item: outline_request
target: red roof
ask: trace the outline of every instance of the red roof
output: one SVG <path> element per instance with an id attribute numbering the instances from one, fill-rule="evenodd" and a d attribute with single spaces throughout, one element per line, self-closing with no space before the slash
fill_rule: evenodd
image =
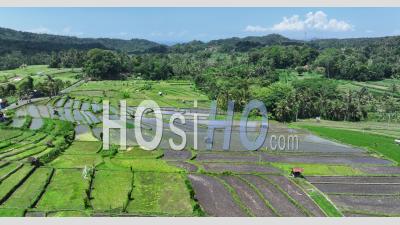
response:
<path id="1" fill-rule="evenodd" d="M 292 172 L 296 172 L 300 173 L 304 171 L 304 169 L 302 168 L 292 168 Z"/>

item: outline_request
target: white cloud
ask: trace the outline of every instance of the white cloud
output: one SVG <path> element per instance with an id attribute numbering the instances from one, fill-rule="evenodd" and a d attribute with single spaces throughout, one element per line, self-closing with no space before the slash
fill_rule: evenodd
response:
<path id="1" fill-rule="evenodd" d="M 269 29 L 268 28 L 257 25 L 256 26 L 248 25 L 245 29 L 246 32 L 267 32 Z"/>
<path id="2" fill-rule="evenodd" d="M 299 16 L 298 15 L 294 15 L 289 18 L 285 17 L 283 19 L 280 23 L 273 25 L 273 27 L 269 30 L 276 31 L 301 31 L 305 29 L 305 22 L 301 20 Z"/>
<path id="3" fill-rule="evenodd" d="M 353 25 L 350 24 L 344 21 L 332 18 L 332 19 L 328 18 L 328 15 L 321 11 L 314 12 L 310 12 L 306 14 L 304 18 L 302 18 L 298 15 L 293 15 L 290 17 L 284 17 L 281 22 L 273 25 L 272 27 L 268 28 L 260 26 L 252 26 L 250 25 L 246 27 L 245 31 L 252 32 L 259 32 L 276 31 L 280 32 L 285 31 L 302 31 L 311 30 L 326 31 L 341 32 L 353 30 Z"/>

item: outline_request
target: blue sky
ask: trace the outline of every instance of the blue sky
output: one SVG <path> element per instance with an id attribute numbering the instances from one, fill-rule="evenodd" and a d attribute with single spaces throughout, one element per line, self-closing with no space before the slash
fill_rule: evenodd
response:
<path id="1" fill-rule="evenodd" d="M 367 37 L 400 35 L 400 8 L 0 8 L 0 26 L 14 29 L 39 33 L 47 33 L 83 37 L 109 37 L 125 39 L 136 38 L 143 38 L 163 43 L 172 43 L 188 41 L 195 39 L 205 41 L 229 37 L 259 36 L 274 33 L 278 33 L 295 39 L 328 38 Z"/>

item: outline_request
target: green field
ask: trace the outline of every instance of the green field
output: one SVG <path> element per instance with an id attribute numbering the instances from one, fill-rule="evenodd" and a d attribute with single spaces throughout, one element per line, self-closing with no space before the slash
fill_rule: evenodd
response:
<path id="1" fill-rule="evenodd" d="M 0 180 L 1 180 L 5 177 L 11 172 L 12 172 L 19 168 L 22 165 L 15 163 L 9 163 L 1 167 L 0 174 Z"/>
<path id="2" fill-rule="evenodd" d="M 91 202 L 94 210 L 97 211 L 115 211 L 121 213 L 124 209 L 128 201 L 130 192 L 132 188 L 132 183 L 133 173 L 128 170 L 124 171 L 100 170 L 96 171 L 92 193 L 92 198 Z"/>
<path id="3" fill-rule="evenodd" d="M 310 183 L 300 180 L 295 180 L 296 183 L 303 188 L 306 192 L 323 210 L 327 216 L 332 217 L 342 217 L 343 215 L 325 195 L 312 185 Z"/>
<path id="4" fill-rule="evenodd" d="M 393 95 L 396 97 L 400 97 L 400 92 L 393 93 L 392 88 L 394 84 L 398 89 L 400 86 L 400 79 L 393 78 L 391 79 L 386 79 L 378 81 L 364 81 L 366 82 L 358 81 L 344 80 L 330 79 L 329 80 L 337 84 L 339 89 L 343 91 L 360 91 L 363 87 L 367 88 L 369 92 L 378 95 L 388 94 Z M 324 77 L 326 77 L 322 74 L 314 72 L 305 72 L 301 74 L 295 71 L 291 70 L 284 69 L 279 71 L 279 81 L 285 83 L 290 83 L 294 81 L 312 78 L 323 78 L 327 80 L 329 79 Z"/>
<path id="5" fill-rule="evenodd" d="M 394 142 L 394 138 L 382 135 L 374 134 L 358 131 L 342 129 L 325 127 L 314 125 L 296 125 L 302 128 L 306 129 L 318 135 L 329 139 L 333 139 L 343 143 L 352 145 L 354 146 L 361 147 L 390 159 L 397 163 L 400 163 L 400 146 Z"/>
<path id="6" fill-rule="evenodd" d="M 8 208 L 28 208 L 32 206 L 38 198 L 44 187 L 51 173 L 52 169 L 44 167 L 36 169 L 34 173 L 27 179 L 21 187 L 16 190 L 13 194 L 1 207 Z"/>
<path id="7" fill-rule="evenodd" d="M 330 200 L 328 196 L 308 182 L 307 178 L 313 176 L 357 176 L 362 177 L 383 176 L 364 171 L 365 164 L 351 165 L 336 163 L 282 163 L 270 161 L 256 163 L 253 158 L 259 154 L 269 154 L 264 151 L 256 151 L 249 154 L 233 152 L 215 153 L 224 160 L 225 164 L 208 162 L 209 169 L 201 161 L 201 153 L 195 153 L 190 160 L 184 154 L 176 156 L 167 155 L 163 150 L 147 151 L 137 146 L 129 146 L 126 151 L 118 150 L 118 146 L 113 146 L 111 151 L 102 150 L 102 142 L 94 138 L 95 128 L 102 128 L 101 122 L 87 124 L 77 117 L 68 122 L 56 119 L 44 118 L 42 128 L 32 131 L 27 123 L 20 129 L 3 126 L 0 131 L 6 134 L 0 137 L 0 198 L 4 200 L 0 205 L 0 216 L 21 216 L 41 215 L 51 217 L 86 216 L 192 216 L 211 215 L 197 198 L 209 190 L 219 192 L 213 197 L 219 197 L 227 193 L 226 200 L 233 199 L 233 204 L 244 210 L 246 215 L 256 215 L 246 201 L 246 195 L 258 195 L 266 206 L 275 210 L 278 206 L 267 201 L 263 193 L 270 186 L 256 186 L 255 180 L 242 183 L 228 183 L 224 178 L 251 175 L 262 177 L 269 182 L 270 176 L 279 176 L 296 182 L 304 191 L 309 198 L 319 206 L 326 215 L 335 217 L 343 215 Z M 62 99 L 69 95 L 79 108 L 85 103 L 99 103 L 107 98 L 117 108 L 119 98 L 126 99 L 129 106 L 134 106 L 146 99 L 153 99 L 162 106 L 180 108 L 193 107 L 193 101 L 197 99 L 200 107 L 209 108 L 210 101 L 207 96 L 195 89 L 193 84 L 187 81 L 162 81 L 129 80 L 125 81 L 89 81 L 72 89 L 69 93 L 51 100 L 45 100 L 35 104 L 40 107 L 48 104 L 53 107 Z M 306 129 L 317 135 L 343 143 L 368 149 L 372 156 L 389 158 L 396 162 L 400 161 L 399 147 L 392 142 L 400 133 L 400 128 L 395 124 L 372 122 L 342 122 L 305 120 L 288 125 L 294 128 Z M 282 195 L 283 200 L 291 202 L 302 211 L 303 205 L 284 184 L 272 183 Z M 321 76 L 314 73 L 305 73 L 301 75 L 293 73 L 279 75 L 281 83 Z M 199 175 L 215 179 L 216 184 L 206 180 L 202 181 L 205 187 L 198 189 L 200 185 L 193 182 L 191 175 Z M 296 179 L 289 177 L 292 167 L 300 167 L 304 169 L 304 179 Z M 31 175 L 32 166 L 26 161 L 31 156 L 38 158 L 41 163 Z M 271 126 L 284 134 L 290 131 L 277 121 L 272 121 Z M 242 113 L 236 112 L 234 119 L 239 120 Z M 272 172 L 261 172 L 269 167 L 274 167 Z M 63 76 L 70 72 L 60 72 L 53 75 Z M 213 190 L 219 183 L 224 190 Z M 260 116 L 250 116 L 250 120 L 259 120 Z M 244 191 L 247 184 L 254 193 Z M 217 115 L 217 119 L 224 120 L 226 115 Z M 310 157 L 324 153 L 310 153 Z M 54 146 L 46 146 L 49 141 L 53 142 Z M 85 106 L 89 112 L 93 106 Z M 63 112 L 71 109 L 65 106 Z M 59 107 L 66 103 L 62 100 Z M 87 169 L 94 173 L 87 174 Z M 102 115 L 97 111 L 96 116 Z"/>
<path id="8" fill-rule="evenodd" d="M 184 215 L 188 216 L 192 215 L 192 206 L 189 192 L 186 188 L 184 179 L 181 174 L 167 173 L 142 173 L 138 172 L 134 174 L 134 188 L 131 196 L 133 199 L 128 205 L 127 210 L 129 213 L 149 214 L 156 213 L 154 214 L 177 215 Z"/>
<path id="9" fill-rule="evenodd" d="M 198 100 L 198 107 L 203 108 L 209 108 L 209 100 L 207 96 L 195 89 L 192 83 L 185 81 L 156 81 L 158 82 L 139 80 L 129 80 L 127 81 L 93 81 L 84 84 L 70 92 L 69 95 L 78 99 L 91 99 L 96 102 L 100 101 L 103 99 L 109 99 L 111 104 L 117 106 L 120 99 L 126 99 L 128 106 L 137 106 L 144 100 L 155 100 L 160 107 L 171 107 L 184 108 L 193 107 L 194 100 Z M 162 95 L 158 94 L 162 91 Z"/>
<path id="10" fill-rule="evenodd" d="M 104 159 L 104 163 L 98 166 L 98 168 L 103 169 L 114 169 L 119 170 L 121 169 L 132 168 L 133 171 L 148 172 L 181 172 L 184 170 L 171 166 L 164 161 L 163 160 L 149 159 L 122 159 L 117 157 L 110 159 L 106 158 Z"/>
<path id="11" fill-rule="evenodd" d="M 53 177 L 49 185 L 46 190 L 45 194 L 43 195 L 36 208 L 39 210 L 47 211 L 50 210 L 84 210 L 85 208 L 84 200 L 85 192 L 89 185 L 88 180 L 83 179 L 81 170 L 71 169 L 56 169 Z"/>
<path id="12" fill-rule="evenodd" d="M 295 163 L 271 163 L 271 165 L 278 168 L 282 170 L 288 175 L 290 174 L 292 168 L 297 167 L 303 168 L 304 170 L 303 175 L 308 176 L 351 176 L 364 175 L 364 173 L 357 169 L 350 167 L 352 166 L 340 165 L 317 164 Z"/>
<path id="13" fill-rule="evenodd" d="M 102 143 L 100 142 L 89 142 L 79 141 L 75 141 L 65 152 L 65 154 L 73 154 L 82 155 L 91 154 L 95 154 L 99 151 L 102 146 Z"/>
<path id="14" fill-rule="evenodd" d="M 0 129 L 0 131 L 2 134 L 0 138 L 1 143 L 2 143 L 7 140 L 20 135 L 21 133 L 21 131 L 17 130 L 6 130 L 8 131 Z"/>
<path id="15" fill-rule="evenodd" d="M 140 159 L 154 159 L 162 157 L 163 153 L 163 151 L 162 150 L 158 150 L 150 151 L 144 150 L 136 146 L 134 146 L 129 148 L 125 151 L 119 151 L 117 155 L 115 156 L 118 158 Z"/>
<path id="16" fill-rule="evenodd" d="M 76 75 L 81 74 L 81 69 L 77 68 L 71 69 L 66 69 L 50 68 L 46 65 L 32 65 L 24 68 L 16 68 L 18 69 L 0 71 L 0 84 L 2 84 L 10 82 L 16 84 L 24 78 L 30 76 L 37 82 L 41 81 L 45 79 L 47 74 L 53 78 L 59 79 L 73 83 L 77 81 Z"/>
<path id="17" fill-rule="evenodd" d="M 14 190 L 17 185 L 24 179 L 26 178 L 33 169 L 34 168 L 28 165 L 25 165 L 19 169 L 14 173 L 8 177 L 0 183 L 0 200 L 5 200 L 5 199 L 10 192 Z"/>
<path id="18" fill-rule="evenodd" d="M 304 120 L 291 124 L 297 126 L 313 126 L 342 129 L 357 131 L 365 133 L 376 134 L 396 138 L 400 136 L 400 126 L 396 123 L 379 122 L 367 121 L 356 122 L 338 121 L 334 121 L 322 120 L 318 122 L 314 120 Z"/>
<path id="19" fill-rule="evenodd" d="M 338 81 L 340 89 L 345 90 L 360 90 L 364 87 L 366 87 L 370 92 L 374 94 L 381 95 L 385 94 L 385 93 L 393 95 L 397 97 L 400 97 L 400 93 L 398 92 L 394 93 L 391 89 L 394 84 L 397 88 L 400 87 L 400 80 L 398 79 L 383 79 L 385 80 L 377 81 L 368 81 L 364 82 L 354 81 L 350 81 L 342 80 Z"/>
<path id="20" fill-rule="evenodd" d="M 97 155 L 75 155 L 63 154 L 56 159 L 50 163 L 50 165 L 56 168 L 83 168 L 86 166 L 90 166 L 88 167 L 99 165 L 102 161 L 102 160 L 101 156 Z"/>

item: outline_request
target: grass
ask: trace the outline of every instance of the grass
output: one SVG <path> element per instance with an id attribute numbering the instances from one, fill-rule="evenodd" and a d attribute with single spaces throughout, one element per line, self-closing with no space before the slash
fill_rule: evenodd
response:
<path id="1" fill-rule="evenodd" d="M 0 71 L 0 83 L 6 83 L 10 82 L 16 84 L 20 82 L 24 78 L 28 76 L 32 76 L 36 83 L 45 79 L 47 74 L 53 78 L 58 79 L 65 81 L 69 81 L 72 83 L 77 81 L 76 76 L 80 73 L 80 69 L 74 68 L 75 69 L 62 68 L 64 69 L 54 68 L 50 68 L 46 65 L 33 65 L 23 68 L 16 68 L 18 69 Z"/>
<path id="2" fill-rule="evenodd" d="M 175 167 L 174 167 L 168 164 L 164 161 L 163 160 L 151 159 L 132 159 L 108 158 L 104 158 L 104 163 L 98 166 L 99 169 L 110 169 L 123 170 L 127 168 L 132 168 L 133 171 L 148 172 L 160 172 L 167 173 L 182 172 L 185 170 Z"/>
<path id="3" fill-rule="evenodd" d="M 25 209 L 14 209 L 0 208 L 0 217 L 23 217 L 25 213 Z"/>
<path id="4" fill-rule="evenodd" d="M 65 154 L 77 154 L 82 155 L 91 154 L 95 154 L 99 151 L 102 146 L 102 144 L 101 142 L 83 141 L 75 141 L 65 150 Z"/>
<path id="5" fill-rule="evenodd" d="M 389 136 L 397 139 L 400 135 L 400 127 L 398 123 L 377 122 L 371 121 L 354 122 L 340 121 L 336 121 L 322 120 L 318 123 L 314 120 L 303 120 L 300 122 L 293 123 L 290 125 L 299 127 L 302 126 L 313 126 L 333 128 L 350 130 L 363 132 L 364 133 L 376 134 L 380 135 Z"/>
<path id="6" fill-rule="evenodd" d="M 133 200 L 128 204 L 127 211 L 130 213 L 138 213 L 152 215 L 183 215 L 190 216 L 193 212 L 189 191 L 186 189 L 185 180 L 182 174 L 168 173 L 169 174 L 155 173 L 138 173 L 134 173 L 134 188 L 132 194 Z"/>
<path id="7" fill-rule="evenodd" d="M 1 136 L 0 137 L 0 142 L 7 141 L 5 140 L 11 139 L 20 135 L 21 135 L 21 131 L 20 130 L 8 129 L 0 129 Z"/>
<path id="8" fill-rule="evenodd" d="M 397 163 L 400 163 L 400 146 L 394 143 L 394 138 L 382 135 L 373 134 L 350 130 L 333 128 L 314 126 L 306 125 L 302 125 L 301 128 L 304 128 L 322 137 L 336 140 L 343 143 L 348 144 L 355 146 L 364 148 L 384 156 L 389 159 L 393 160 Z"/>
<path id="9" fill-rule="evenodd" d="M 88 128 L 87 132 L 86 130 L 82 132 L 76 133 L 75 136 L 75 140 L 80 141 L 87 142 L 91 142 L 89 141 L 95 142 L 99 140 L 95 138 L 90 130 Z"/>
<path id="10" fill-rule="evenodd" d="M 35 147 L 31 149 L 30 149 L 18 154 L 7 158 L 7 160 L 14 161 L 19 161 L 29 157 L 32 156 L 39 154 L 47 149 L 47 147 L 45 146 L 37 146 L 39 147 Z"/>
<path id="11" fill-rule="evenodd" d="M 22 186 L 17 189 L 13 194 L 1 207 L 8 208 L 18 208 L 25 209 L 31 207 L 36 200 L 40 194 L 45 185 L 47 180 L 51 173 L 51 169 L 43 167 L 44 168 L 39 168 L 24 182 Z"/>
<path id="12" fill-rule="evenodd" d="M 81 210 L 85 209 L 84 201 L 83 199 L 85 195 L 85 190 L 88 186 L 88 180 L 83 179 L 81 170 L 69 169 L 56 169 L 55 173 L 46 191 L 37 205 L 37 209 L 46 211 L 47 210 L 68 210 L 70 209 Z"/>
<path id="13" fill-rule="evenodd" d="M 357 169 L 344 165 L 339 165 L 319 164 L 297 163 L 271 163 L 271 165 L 278 168 L 282 170 L 287 174 L 289 175 L 291 173 L 291 169 L 295 167 L 299 167 L 304 169 L 303 175 L 306 176 L 347 176 L 364 175 L 364 173 Z"/>
<path id="14" fill-rule="evenodd" d="M 137 146 L 133 146 L 135 147 L 130 147 L 125 151 L 119 151 L 117 155 L 115 156 L 118 158 L 123 158 L 142 159 L 146 158 L 151 159 L 159 158 L 163 155 L 163 151 L 161 150 L 156 150 L 150 151 L 144 150 Z"/>
<path id="15" fill-rule="evenodd" d="M 400 92 L 394 93 L 391 90 L 392 85 L 395 84 L 399 89 L 400 85 L 400 80 L 395 78 L 391 79 L 386 79 L 378 81 L 367 81 L 363 82 L 357 81 L 345 80 L 329 79 L 337 84 L 339 89 L 345 91 L 358 91 L 365 87 L 367 88 L 369 92 L 375 95 L 391 94 L 397 97 L 400 97 Z M 279 74 L 279 78 L 280 82 L 286 83 L 290 83 L 294 81 L 312 78 L 323 78 L 329 80 L 324 75 L 319 73 L 313 72 L 307 72 L 300 74 L 297 72 L 292 70 L 282 69 L 283 70 L 278 70 Z"/>
<path id="16" fill-rule="evenodd" d="M 391 87 L 394 83 L 398 88 L 400 85 L 400 80 L 398 79 L 383 79 L 385 80 L 377 81 L 371 81 L 361 82 L 355 81 L 341 80 L 337 81 L 339 85 L 339 89 L 344 90 L 349 90 L 358 91 L 365 87 L 369 90 L 368 91 L 376 95 L 391 94 L 397 97 L 400 97 L 399 92 L 395 93 L 391 92 Z"/>
<path id="17" fill-rule="evenodd" d="M 342 214 L 336 207 L 325 195 L 312 185 L 309 183 L 303 180 L 299 179 L 294 179 L 295 182 L 300 185 L 303 189 L 314 201 L 325 213 L 327 216 L 332 217 L 340 217 L 344 216 Z"/>
<path id="18" fill-rule="evenodd" d="M 95 166 L 101 163 L 102 163 L 102 159 L 100 155 L 87 155 L 89 154 L 84 155 L 84 154 L 80 155 L 76 155 L 62 154 L 62 155 L 58 157 L 48 165 L 55 167 L 53 168 L 83 168 L 86 166 Z"/>
<path id="19" fill-rule="evenodd" d="M 25 165 L 23 167 L 18 170 L 10 176 L 4 180 L 0 183 L 0 200 L 5 198 L 10 191 L 14 191 L 12 190 L 30 173 L 33 168 L 31 166 Z"/>
<path id="20" fill-rule="evenodd" d="M 312 199 L 316 202 L 327 215 L 327 216 L 334 217 L 341 217 L 342 215 L 332 204 L 332 203 L 325 198 L 320 192 L 314 189 L 310 191 L 308 193 Z"/>
<path id="21" fill-rule="evenodd" d="M 85 211 L 75 210 L 68 210 L 64 211 L 48 212 L 46 215 L 46 217 L 87 217 L 89 216 L 89 212 Z"/>
<path id="22" fill-rule="evenodd" d="M 128 199 L 128 194 L 132 187 L 132 178 L 133 174 L 129 170 L 125 171 L 98 170 L 95 174 L 94 184 L 92 194 L 93 199 L 91 201 L 94 211 L 110 211 L 118 209 L 121 213 Z"/>
<path id="23" fill-rule="evenodd" d="M 83 97 L 86 98 L 90 98 L 96 102 L 105 99 L 109 99 L 112 105 L 117 106 L 120 99 L 126 99 L 129 106 L 137 106 L 144 100 L 148 99 L 156 101 L 160 107 L 173 107 L 182 108 L 193 107 L 193 101 L 198 99 L 198 106 L 201 108 L 208 108 L 210 102 L 207 96 L 195 89 L 192 83 L 185 81 L 174 82 L 172 81 L 159 81 L 130 80 L 126 81 L 94 81 L 86 83 L 77 88 L 70 93 L 71 97 L 74 97 L 78 99 Z M 162 95 L 158 94 L 162 91 Z"/>
<path id="24" fill-rule="evenodd" d="M 18 168 L 19 166 L 18 164 L 14 163 L 10 163 L 0 168 L 0 180 L 11 172 Z"/>

